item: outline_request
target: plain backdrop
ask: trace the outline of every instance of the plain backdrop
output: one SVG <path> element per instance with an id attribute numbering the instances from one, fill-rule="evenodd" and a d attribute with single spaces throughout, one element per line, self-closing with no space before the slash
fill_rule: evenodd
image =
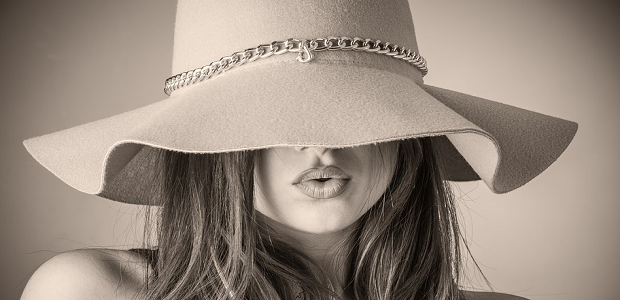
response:
<path id="1" fill-rule="evenodd" d="M 411 1 L 421 54 L 428 60 L 430 71 L 425 83 L 471 94 L 579 122 L 580 128 L 571 146 L 547 171 L 522 188 L 505 195 L 493 195 L 483 183 L 461 184 L 456 188 L 463 225 L 472 253 L 486 276 L 497 290 L 534 299 L 617 299 L 620 292 L 620 178 L 618 154 L 620 150 L 620 72 L 619 9 L 612 1 L 456 0 L 445 1 Z M 58 252 L 85 247 L 132 247 L 141 243 L 141 207 L 117 203 L 81 193 L 64 184 L 32 159 L 22 145 L 22 140 L 109 116 L 163 99 L 163 80 L 170 77 L 175 1 L 119 0 L 95 1 L 73 0 L 23 0 L 0 2 L 0 98 L 1 102 L 0 205 L 0 299 L 17 299 L 32 272 L 44 261 Z M 482 279 L 469 262 L 467 275 L 470 288 L 485 288 Z"/>

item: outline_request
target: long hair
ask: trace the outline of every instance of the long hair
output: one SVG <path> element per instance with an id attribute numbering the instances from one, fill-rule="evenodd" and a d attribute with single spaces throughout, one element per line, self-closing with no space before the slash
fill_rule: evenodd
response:
<path id="1" fill-rule="evenodd" d="M 163 204 L 157 229 L 158 257 L 155 275 L 150 278 L 144 289 L 147 299 L 331 299 L 337 295 L 329 288 L 329 281 L 319 267 L 302 252 L 273 235 L 254 209 L 254 170 L 258 157 L 256 150 L 213 154 L 189 154 L 160 150 Z M 348 272 L 344 292 L 349 299 L 459 299 L 458 281 L 460 270 L 459 232 L 453 200 L 449 188 L 443 179 L 441 163 L 430 137 L 398 141 L 398 161 L 392 181 L 379 201 L 358 220 L 352 239 L 353 248 L 347 255 Z"/>

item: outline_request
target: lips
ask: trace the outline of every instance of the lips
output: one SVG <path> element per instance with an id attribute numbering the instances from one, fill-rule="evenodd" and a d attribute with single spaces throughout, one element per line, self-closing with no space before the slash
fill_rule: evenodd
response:
<path id="1" fill-rule="evenodd" d="M 328 167 L 317 168 L 313 168 L 306 170 L 298 175 L 293 182 L 293 185 L 306 195 L 312 198 L 319 199 L 326 199 L 335 197 L 341 194 L 345 189 L 346 185 L 350 179 L 349 175 L 337 167 L 333 166 L 326 166 Z"/>

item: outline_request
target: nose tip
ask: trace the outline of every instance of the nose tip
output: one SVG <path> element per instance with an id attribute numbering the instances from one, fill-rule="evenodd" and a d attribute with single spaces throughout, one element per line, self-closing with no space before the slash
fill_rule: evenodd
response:
<path id="1" fill-rule="evenodd" d="M 317 154 L 317 155 L 321 155 L 323 154 L 331 148 L 320 147 L 316 147 L 312 146 L 308 147 L 309 146 L 303 146 L 301 147 L 294 147 L 294 149 L 300 152 L 303 151 L 311 151 Z"/>

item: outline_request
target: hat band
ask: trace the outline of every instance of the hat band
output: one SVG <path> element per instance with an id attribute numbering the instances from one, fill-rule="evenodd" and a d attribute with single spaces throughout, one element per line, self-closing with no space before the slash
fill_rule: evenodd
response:
<path id="1" fill-rule="evenodd" d="M 424 58 L 414 51 L 402 47 L 378 40 L 343 37 L 330 37 L 325 38 L 320 38 L 309 40 L 302 40 L 290 38 L 285 41 L 275 41 L 270 44 L 263 44 L 256 47 L 247 49 L 222 58 L 200 68 L 184 72 L 168 78 L 165 82 L 164 92 L 168 95 L 179 88 L 205 80 L 221 74 L 230 69 L 258 59 L 289 52 L 298 53 L 297 60 L 304 63 L 312 60 L 314 56 L 312 52 L 318 52 L 328 50 L 350 50 L 381 54 L 405 61 L 411 64 L 419 70 L 424 77 L 428 72 L 427 64 Z"/>

